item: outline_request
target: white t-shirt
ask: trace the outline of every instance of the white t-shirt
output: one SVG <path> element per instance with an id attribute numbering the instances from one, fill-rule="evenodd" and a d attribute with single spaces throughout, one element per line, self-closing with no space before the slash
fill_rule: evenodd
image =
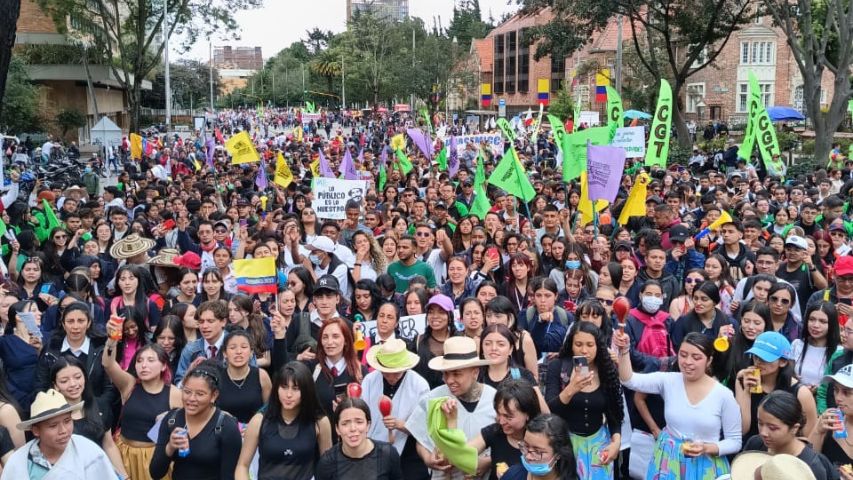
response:
<path id="1" fill-rule="evenodd" d="M 792 351 L 791 355 L 795 362 L 795 371 L 798 376 L 800 381 L 806 385 L 819 385 L 823 378 L 826 366 L 826 347 L 809 346 L 806 350 L 805 358 L 801 358 L 804 346 L 803 340 L 799 339 L 795 339 L 792 343 Z"/>

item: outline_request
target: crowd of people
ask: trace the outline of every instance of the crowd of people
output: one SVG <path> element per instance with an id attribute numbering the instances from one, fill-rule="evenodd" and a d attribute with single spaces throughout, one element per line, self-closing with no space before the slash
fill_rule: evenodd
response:
<path id="1" fill-rule="evenodd" d="M 453 174 L 410 141 L 392 153 L 392 139 L 411 127 L 435 134 L 434 156 L 462 129 L 460 125 L 395 116 L 346 117 L 346 130 L 325 114 L 303 126 L 298 109 L 222 110 L 192 137 L 148 134 L 141 156 L 127 140 L 117 156 L 126 159 L 116 184 L 90 191 L 80 185 L 37 184 L 29 198 L 18 198 L 20 172 L 9 168 L 2 205 L 4 282 L 0 286 L 0 461 L 3 479 L 319 479 L 668 479 L 852 479 L 853 445 L 846 434 L 853 425 L 853 229 L 848 210 L 853 187 L 853 162 L 839 153 L 828 168 L 793 178 L 770 177 L 755 157 L 707 171 L 642 166 L 642 159 L 628 159 L 616 200 L 585 223 L 579 181 L 566 182 L 521 124 L 516 147 L 536 194 L 529 203 L 476 178 L 479 156 L 488 179 L 505 149 L 462 142 Z M 320 155 L 337 176 L 347 156 L 368 187 L 363 196 L 345 204 L 345 220 L 322 219 L 312 187 Z M 235 260 L 274 258 L 276 293 L 246 293 Z M 224 142 L 243 131 L 253 140 L 261 161 L 234 165 Z M 616 222 L 630 195 L 644 191 L 644 213 Z M 283 184 L 273 181 L 278 161 L 285 161 L 292 176 Z M 478 195 L 485 195 L 491 207 L 474 215 Z"/>

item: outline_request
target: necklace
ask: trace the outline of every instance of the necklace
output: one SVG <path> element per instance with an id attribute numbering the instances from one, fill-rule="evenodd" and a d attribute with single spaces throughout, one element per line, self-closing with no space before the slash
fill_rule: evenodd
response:
<path id="1" fill-rule="evenodd" d="M 243 386 L 247 380 L 248 377 L 250 372 L 248 372 L 242 379 L 236 380 L 231 377 L 229 373 L 228 377 L 229 379 L 238 389 L 242 389 Z"/>

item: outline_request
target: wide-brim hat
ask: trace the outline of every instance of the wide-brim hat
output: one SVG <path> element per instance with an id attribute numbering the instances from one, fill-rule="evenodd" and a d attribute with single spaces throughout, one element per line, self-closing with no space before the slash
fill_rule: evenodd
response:
<path id="1" fill-rule="evenodd" d="M 399 373 L 411 369 L 419 363 L 420 357 L 407 349 L 405 341 L 396 338 L 374 346 L 368 350 L 366 358 L 368 365 L 374 369 L 384 373 Z"/>
<path id="2" fill-rule="evenodd" d="M 133 233 L 126 236 L 114 244 L 110 249 L 110 254 L 113 258 L 118 260 L 131 258 L 143 253 L 147 252 L 155 246 L 156 242 L 151 239 L 143 237 L 135 233 Z"/>
<path id="3" fill-rule="evenodd" d="M 164 248 L 159 251 L 157 255 L 150 259 L 149 259 L 147 263 L 153 265 L 163 267 L 167 267 L 180 268 L 174 261 L 176 256 L 180 255 L 180 251 L 176 249 L 168 248 Z"/>
<path id="4" fill-rule="evenodd" d="M 754 480 L 756 469 L 761 469 L 761 476 L 763 480 L 783 480 L 791 478 L 806 480 L 814 480 L 815 476 L 808 464 L 793 455 L 783 454 L 772 455 L 766 452 L 752 451 L 747 451 L 736 456 L 731 465 L 731 480 Z"/>
<path id="5" fill-rule="evenodd" d="M 29 419 L 18 424 L 17 429 L 25 431 L 30 430 L 32 426 L 55 417 L 80 410 L 84 407 L 84 402 L 82 401 L 71 406 L 62 394 L 53 389 L 50 389 L 45 392 L 39 392 L 31 406 L 31 414 Z"/>
<path id="6" fill-rule="evenodd" d="M 491 361 L 479 358 L 476 342 L 473 339 L 466 336 L 455 336 L 447 339 L 444 344 L 444 355 L 431 359 L 428 364 L 429 368 L 438 371 L 449 371 L 482 366 L 489 365 Z"/>

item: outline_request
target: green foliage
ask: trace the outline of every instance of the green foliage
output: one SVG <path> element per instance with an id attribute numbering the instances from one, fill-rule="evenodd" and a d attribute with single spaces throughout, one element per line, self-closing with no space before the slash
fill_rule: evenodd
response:
<path id="1" fill-rule="evenodd" d="M 63 110 L 58 113 L 55 119 L 55 123 L 62 130 L 62 137 L 64 137 L 70 129 L 75 129 L 85 126 L 87 120 L 86 115 L 80 111 L 72 108 Z"/>
<path id="2" fill-rule="evenodd" d="M 697 142 L 697 147 L 706 152 L 715 152 L 726 149 L 727 137 L 719 136 L 710 141 L 706 141 L 702 140 Z M 698 138 L 702 138 L 700 135 Z"/>
<path id="3" fill-rule="evenodd" d="M 31 65 L 43 64 L 44 65 L 53 65 L 68 64 L 79 65 L 83 64 L 84 50 L 81 45 L 30 44 L 24 44 L 15 50 L 16 55 L 25 63 Z M 88 54 L 88 60 L 89 64 L 107 64 L 107 59 L 102 56 L 90 51 Z"/>
<path id="4" fill-rule="evenodd" d="M 8 133 L 15 133 L 40 130 L 39 103 L 39 88 L 31 83 L 26 73 L 24 62 L 19 58 L 13 56 L 9 66 L 5 94 L 3 98 L 2 111 L 0 118 L 0 131 Z"/>
<path id="5" fill-rule="evenodd" d="M 559 92 L 554 100 L 550 104 L 548 108 L 548 113 L 556 116 L 565 122 L 570 117 L 571 117 L 574 111 L 575 105 L 574 101 L 569 91 L 564 89 Z"/>
<path id="6" fill-rule="evenodd" d="M 674 139 L 671 143 L 669 153 L 668 166 L 670 165 L 677 164 L 686 166 L 692 154 L 692 149 L 689 147 L 684 147 L 676 141 Z"/>
<path id="7" fill-rule="evenodd" d="M 479 0 L 460 0 L 454 5 L 453 17 L 446 33 L 449 38 L 456 38 L 459 46 L 464 52 L 469 49 L 473 39 L 477 39 L 484 38 L 494 26 L 483 21 L 479 4 Z"/>
<path id="8" fill-rule="evenodd" d="M 199 106 L 208 106 L 210 100 L 209 65 L 196 60 L 182 59 L 170 64 L 171 85 L 173 92 L 173 103 L 183 108 L 187 108 Z M 165 73 L 163 68 L 159 66 L 152 81 L 152 89 L 148 91 L 143 91 L 141 96 L 142 104 L 147 107 L 161 109 L 165 108 Z M 220 83 L 218 71 L 214 68 L 214 92 L 218 91 Z"/>
<path id="9" fill-rule="evenodd" d="M 812 156 L 802 156 L 797 159 L 797 163 L 788 167 L 787 174 L 787 178 L 794 178 L 800 175 L 811 175 L 818 170 L 826 167 L 826 161 L 819 162 Z"/>

